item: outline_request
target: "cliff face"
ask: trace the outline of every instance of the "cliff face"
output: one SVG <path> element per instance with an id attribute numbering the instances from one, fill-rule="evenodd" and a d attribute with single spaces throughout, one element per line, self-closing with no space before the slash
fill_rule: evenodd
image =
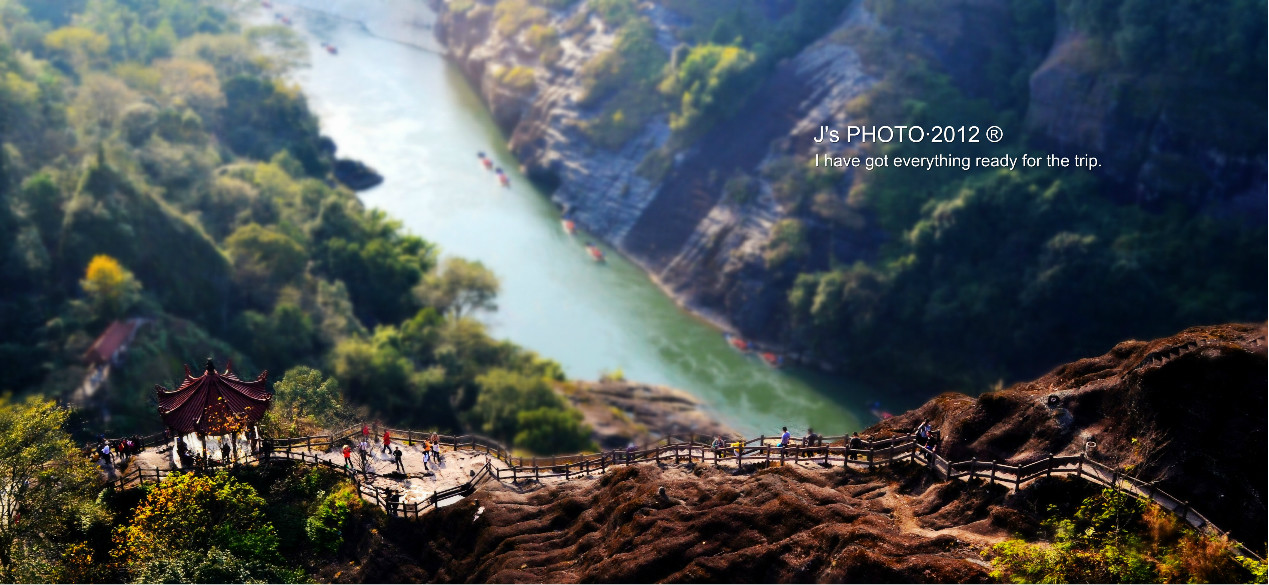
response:
<path id="1" fill-rule="evenodd" d="M 650 155 L 671 141 L 670 127 L 664 116 L 654 118 L 615 150 L 596 145 L 580 128 L 602 114 L 599 107 L 581 105 L 581 68 L 616 43 L 615 33 L 582 2 L 549 15 L 549 27 L 569 33 L 560 37 L 561 58 L 544 68 L 521 31 L 508 38 L 499 34 L 492 9 L 451 12 L 441 3 L 438 33 L 450 55 L 481 93 L 500 125 L 511 135 L 510 146 L 532 178 L 556 187 L 551 198 L 575 217 L 584 228 L 615 245 L 693 308 L 720 317 L 747 334 L 775 331 L 772 322 L 784 305 L 783 286 L 767 286 L 773 281 L 790 280 L 792 275 L 771 274 L 760 254 L 772 235 L 773 226 L 789 213 L 776 200 L 762 169 L 776 160 L 803 152 L 821 123 L 846 123 L 845 105 L 877 81 L 866 72 L 856 51 L 830 34 L 780 63 L 733 120 L 718 124 L 687 148 L 676 150 L 660 173 L 647 171 Z M 867 257 L 879 238 L 867 229 L 836 232 L 830 244 L 839 259 L 846 261 Z M 676 48 L 675 31 L 689 24 L 676 14 L 652 3 L 641 8 L 656 28 L 656 40 L 668 54 Z M 517 66 L 534 67 L 534 88 L 516 91 L 500 81 L 500 74 Z M 742 202 L 723 196 L 725 182 L 739 175 L 753 181 L 753 196 Z M 877 26 L 859 6 L 841 14 L 840 30 Z"/>
<path id="2" fill-rule="evenodd" d="M 1096 42 L 1065 25 L 1044 62 L 1029 79 L 1031 99 L 1026 118 L 1027 127 L 1041 136 L 1057 151 L 1070 155 L 1091 154 L 1100 158 L 1104 175 L 1122 187 L 1121 199 L 1152 204 L 1179 201 L 1195 208 L 1207 208 L 1219 215 L 1249 214 L 1260 218 L 1266 213 L 1266 164 L 1263 150 L 1230 149 L 1228 145 L 1265 136 L 1261 130 L 1229 129 L 1216 112 L 1231 106 L 1222 98 L 1208 98 L 1200 111 L 1190 111 L 1150 97 L 1149 93 L 1174 91 L 1165 80 L 1104 63 L 1095 53 Z M 1263 118 L 1255 112 L 1235 110 L 1235 117 L 1251 125 Z"/>
<path id="3" fill-rule="evenodd" d="M 963 94 L 1011 112 L 1000 119 L 1011 139 L 1070 155 L 1096 155 L 1109 197 L 1161 207 L 1174 201 L 1221 216 L 1264 217 L 1266 173 L 1263 133 L 1235 136 L 1228 121 L 1247 104 L 1222 97 L 1211 110 L 1193 111 L 1199 97 L 1170 99 L 1178 91 L 1202 91 L 1207 81 L 1175 79 L 1147 65 L 1128 66 L 1115 56 L 1115 37 L 1094 38 L 1068 21 L 1067 13 L 1079 7 L 1043 2 L 1024 6 L 1004 0 L 956 0 L 934 4 L 846 2 L 831 28 L 774 65 L 736 113 L 684 144 L 671 132 L 665 112 L 649 117 L 619 147 L 604 148 L 583 130 L 607 113 L 602 104 L 584 104 L 583 68 L 619 43 L 618 35 L 586 2 L 540 3 L 544 26 L 559 32 L 559 57 L 546 65 L 524 29 L 502 34 L 497 6 L 489 0 L 456 3 L 433 0 L 441 14 L 437 29 L 451 56 L 482 93 L 529 175 L 556 189 L 551 196 L 589 231 L 619 248 L 685 304 L 750 338 L 788 341 L 788 291 L 797 275 L 875 259 L 883 242 L 902 235 L 884 233 L 864 205 L 850 196 L 862 175 L 847 171 L 792 197 L 781 166 L 805 167 L 813 149 L 851 155 L 844 144 L 813 144 L 819 125 L 838 127 L 862 121 L 858 104 L 869 102 L 886 117 L 868 123 L 897 123 L 904 105 L 876 105 L 876 101 L 937 100 L 936 95 L 887 94 L 885 76 L 914 55 Z M 674 2 L 643 2 L 637 10 L 654 27 L 656 42 L 671 57 L 690 27 L 708 27 L 670 9 Z M 770 253 L 781 237 L 777 226 L 796 222 L 804 250 L 794 262 L 771 262 Z M 504 73 L 518 66 L 533 70 L 533 84 L 507 84 Z M 793 3 L 769 2 L 761 6 L 776 18 Z M 1168 53 L 1185 53 L 1184 40 L 1167 39 Z M 1097 22 L 1111 27 L 1127 16 L 1099 15 Z M 748 185 L 742 198 L 727 193 L 732 183 Z"/>

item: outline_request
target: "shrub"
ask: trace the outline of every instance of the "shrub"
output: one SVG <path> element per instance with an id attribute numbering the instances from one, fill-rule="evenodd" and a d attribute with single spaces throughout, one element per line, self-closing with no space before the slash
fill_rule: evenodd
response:
<path id="1" fill-rule="evenodd" d="M 755 54 L 740 47 L 709 44 L 693 47 L 677 70 L 665 78 L 661 86 L 662 91 L 679 103 L 679 110 L 671 114 L 670 123 L 672 129 L 681 134 L 692 134 L 703 131 L 715 121 L 730 116 L 756 87 L 759 80 Z"/>
<path id="2" fill-rule="evenodd" d="M 531 5 L 525 0 L 499 0 L 494 9 L 495 29 L 502 37 L 509 37 L 526 26 L 544 20 L 547 14 L 545 9 Z"/>
<path id="3" fill-rule="evenodd" d="M 346 485 L 328 495 L 322 500 L 317 509 L 306 521 L 305 530 L 307 537 L 320 554 L 330 555 L 339 550 L 343 543 L 344 536 L 343 531 L 348 520 L 354 511 L 359 510 L 363 502 L 352 486 Z"/>
<path id="4" fill-rule="evenodd" d="M 497 76 L 501 84 L 520 92 L 526 92 L 532 89 L 535 84 L 534 72 L 531 68 L 518 65 L 503 71 Z"/>
<path id="5" fill-rule="evenodd" d="M 780 220 L 774 227 L 771 236 L 766 245 L 764 256 L 768 269 L 777 269 L 792 261 L 800 261 L 809 254 L 809 244 L 807 240 L 805 227 L 801 221 L 794 219 L 788 218 Z"/>
<path id="6" fill-rule="evenodd" d="M 1109 488 L 1086 499 L 1070 517 L 1052 516 L 1043 523 L 1053 536 L 1051 544 L 1033 544 L 1015 539 L 996 544 L 982 553 L 992 561 L 993 577 L 1018 583 L 1046 582 L 1241 582 L 1256 576 L 1254 563 L 1250 566 L 1232 556 L 1229 539 L 1197 533 L 1174 519 L 1165 519 L 1163 515 L 1171 516 L 1153 504 L 1148 505 L 1125 492 Z"/>
<path id="7" fill-rule="evenodd" d="M 547 407 L 517 413 L 517 423 L 519 430 L 515 437 L 515 446 L 540 454 L 571 453 L 594 449 L 594 443 L 590 440 L 591 428 L 582 423 L 583 418 L 580 412 Z"/>
<path id="8" fill-rule="evenodd" d="M 224 582 L 270 581 L 278 579 L 280 559 L 276 531 L 265 515 L 265 502 L 252 486 L 234 479 L 223 471 L 213 476 L 198 476 L 191 474 L 173 474 L 149 490 L 146 497 L 136 509 L 129 524 L 118 529 L 114 538 L 116 546 L 112 554 L 130 576 L 136 580 L 157 582 L 163 580 L 192 581 L 203 579 Z M 210 551 L 216 551 L 210 564 L 202 560 Z"/>

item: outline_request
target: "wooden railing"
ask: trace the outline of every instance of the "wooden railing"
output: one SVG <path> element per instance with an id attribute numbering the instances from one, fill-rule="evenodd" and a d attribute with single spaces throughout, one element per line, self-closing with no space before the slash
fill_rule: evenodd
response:
<path id="1" fill-rule="evenodd" d="M 611 467 L 647 463 L 766 464 L 800 461 L 867 469 L 905 461 L 918 462 L 943 479 L 980 479 L 1018 490 L 1025 484 L 1047 476 L 1072 476 L 1119 490 L 1160 505 L 1197 529 L 1229 536 L 1187 502 L 1167 493 L 1151 483 L 1121 473 L 1084 456 L 1052 456 L 1022 465 L 976 459 L 952 462 L 918 444 L 915 434 L 873 441 L 861 440 L 861 448 L 849 448 L 850 436 L 827 436 L 814 446 L 801 446 L 802 438 L 794 438 L 786 448 L 771 443 L 777 438 L 763 436 L 745 441 L 726 442 L 720 450 L 711 447 L 712 438 L 699 435 L 684 437 L 672 436 L 632 450 L 617 450 L 599 453 L 535 457 L 512 456 L 507 448 L 493 439 L 476 435 L 437 435 L 440 448 L 480 452 L 507 465 L 495 468 L 489 461 L 466 483 L 431 494 L 424 502 L 391 502 L 380 488 L 359 481 L 355 473 L 349 473 L 361 496 L 394 516 L 415 518 L 451 498 L 468 496 L 482 483 L 492 479 L 516 482 L 561 477 L 565 479 L 605 472 Z M 281 459 L 344 470 L 339 465 L 314 453 L 336 451 L 345 441 L 354 442 L 361 436 L 360 426 L 326 434 L 264 439 L 269 446 L 263 458 L 254 454 L 240 457 L 235 466 Z M 156 482 L 176 471 L 135 469 L 110 483 L 120 488 L 146 481 Z M 433 432 L 388 428 L 393 441 L 414 445 L 432 436 Z M 1231 538 L 1238 553 L 1258 560 L 1262 557 Z M 161 433 L 142 438 L 163 445 Z M 367 439 L 375 442 L 381 435 L 381 431 Z"/>
<path id="2" fill-rule="evenodd" d="M 381 488 L 361 481 L 358 474 L 318 455 L 300 451 L 271 451 L 262 453 L 245 455 L 230 463 L 194 469 L 146 469 L 136 468 L 109 482 L 109 486 L 122 490 L 149 482 L 157 484 L 170 475 L 182 473 L 212 473 L 222 470 L 262 463 L 267 464 L 277 460 L 298 461 L 305 465 L 321 466 L 347 473 L 360 497 L 382 509 L 390 515 L 407 518 L 417 518 L 430 509 L 438 507 L 445 501 L 455 497 L 465 497 L 473 493 L 479 485 L 497 477 L 492 467 L 488 462 L 468 481 L 460 485 L 433 493 L 422 502 L 401 502 L 392 498 Z"/>
<path id="3" fill-rule="evenodd" d="M 1043 478 L 1058 476 L 1075 476 L 1095 484 L 1124 491 L 1133 496 L 1154 503 L 1171 512 L 1195 529 L 1228 537 L 1237 553 L 1263 561 L 1261 556 L 1230 536 L 1193 508 L 1188 500 L 1182 500 L 1158 488 L 1154 482 L 1148 482 L 1121 473 L 1117 470 L 1087 458 L 1085 454 L 1070 456 L 1050 456 L 1027 464 L 1011 465 L 997 461 L 981 461 L 974 459 L 952 463 L 923 447 L 915 447 L 910 455 L 911 459 L 918 461 L 925 459 L 924 465 L 945 479 L 980 479 L 1009 487 L 1016 491 L 1024 484 Z"/>

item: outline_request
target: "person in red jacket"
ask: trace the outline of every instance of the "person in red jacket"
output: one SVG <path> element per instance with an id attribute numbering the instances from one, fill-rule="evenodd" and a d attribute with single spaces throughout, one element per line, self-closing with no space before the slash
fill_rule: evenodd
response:
<path id="1" fill-rule="evenodd" d="M 345 468 L 350 470 L 352 469 L 351 458 L 351 447 L 346 444 L 343 448 L 342 452 L 345 463 Z"/>
<path id="2" fill-rule="evenodd" d="M 391 442 L 390 435 L 389 431 L 385 430 L 383 437 L 383 446 L 381 452 L 386 453 L 391 453 L 391 448 L 390 446 Z"/>

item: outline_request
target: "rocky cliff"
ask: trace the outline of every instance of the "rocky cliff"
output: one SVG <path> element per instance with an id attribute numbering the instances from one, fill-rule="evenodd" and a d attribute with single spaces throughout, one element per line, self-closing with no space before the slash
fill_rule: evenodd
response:
<path id="1" fill-rule="evenodd" d="M 1086 451 L 1091 457 L 1136 476 L 1157 481 L 1161 489 L 1190 500 L 1220 527 L 1251 543 L 1264 543 L 1267 516 L 1264 484 L 1269 457 L 1266 412 L 1266 327 L 1265 323 L 1191 328 L 1176 335 L 1151 341 L 1124 341 L 1103 355 L 1064 365 L 1037 380 L 972 397 L 955 393 L 943 394 L 919 408 L 884 422 L 868 431 L 879 437 L 909 432 L 924 420 L 943 432 L 946 456 L 953 460 L 971 459 L 1028 462 L 1051 455 L 1073 455 Z"/>
<path id="2" fill-rule="evenodd" d="M 821 124 L 840 128 L 849 123 L 899 123 L 921 100 L 940 101 L 937 85 L 926 84 L 929 95 L 911 95 L 903 75 L 932 75 L 982 103 L 975 115 L 1000 117 L 974 123 L 1002 123 L 1015 144 L 1101 158 L 1100 174 L 1111 198 L 1161 208 L 1176 202 L 1220 216 L 1263 217 L 1265 181 L 1264 132 L 1238 133 L 1245 101 L 1205 76 L 1167 74 L 1176 58 L 1156 66 L 1133 62 L 1121 47 L 1125 35 L 1156 30 L 1123 14 L 1080 16 L 1081 6 L 1045 3 L 1023 6 L 1003 0 L 958 0 L 933 4 L 846 2 L 827 30 L 766 69 L 761 81 L 728 118 L 687 139 L 671 131 L 672 116 L 662 108 L 616 146 L 601 144 L 588 129 L 605 120 L 622 91 L 597 102 L 587 99 L 586 70 L 617 45 L 621 36 L 589 2 L 436 1 L 439 35 L 449 54 L 483 95 L 529 175 L 554 188 L 552 198 L 588 230 L 618 247 L 689 307 L 748 337 L 797 346 L 789 331 L 788 293 L 797 275 L 877 260 L 883 245 L 902 235 L 883 231 L 867 206 L 856 197 L 863 171 L 825 172 L 807 179 L 805 168 L 813 153 L 845 154 L 845 145 L 815 145 L 811 140 Z M 714 24 L 694 21 L 681 2 L 662 1 L 637 4 L 674 68 L 690 31 Z M 527 25 L 528 21 L 558 32 L 559 44 L 547 56 Z M 1169 55 L 1183 54 L 1204 38 L 1156 38 Z M 793 2 L 751 2 L 775 25 Z M 1247 119 L 1264 120 L 1263 107 L 1252 107 Z M 1215 109 L 1194 109 L 1211 97 Z M 892 73 L 922 62 L 896 79 Z M 624 91 L 657 91 L 628 85 Z"/>

